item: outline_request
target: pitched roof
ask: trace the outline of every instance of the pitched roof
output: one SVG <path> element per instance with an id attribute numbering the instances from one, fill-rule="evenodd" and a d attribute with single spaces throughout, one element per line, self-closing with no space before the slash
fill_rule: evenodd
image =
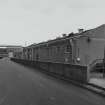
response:
<path id="1" fill-rule="evenodd" d="M 87 30 L 81 33 L 82 36 L 88 36 L 98 38 L 105 38 L 105 24 L 102 25 L 97 27 L 93 29 Z"/>

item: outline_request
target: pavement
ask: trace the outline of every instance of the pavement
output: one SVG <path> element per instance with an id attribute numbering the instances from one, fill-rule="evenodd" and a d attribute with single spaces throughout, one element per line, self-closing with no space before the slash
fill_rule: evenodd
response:
<path id="1" fill-rule="evenodd" d="M 103 88 L 105 88 L 105 78 L 91 78 L 89 82 L 89 83 L 99 86 Z"/>
<path id="2" fill-rule="evenodd" d="M 0 59 L 0 105 L 105 105 L 105 97 L 102 97 L 99 95 L 86 89 L 80 87 L 66 82 L 60 80 L 47 75 L 45 73 L 41 73 L 41 72 L 35 69 L 29 68 L 11 61 L 7 58 L 3 58 L 5 59 Z"/>

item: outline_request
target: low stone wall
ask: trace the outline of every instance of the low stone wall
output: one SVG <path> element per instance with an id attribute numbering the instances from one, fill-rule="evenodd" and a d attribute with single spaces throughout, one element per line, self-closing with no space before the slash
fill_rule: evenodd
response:
<path id="1" fill-rule="evenodd" d="M 87 83 L 87 67 L 85 66 L 75 65 L 63 63 L 48 62 L 34 61 L 24 60 L 16 59 L 12 58 L 11 60 L 15 61 L 15 62 L 30 66 L 32 66 L 38 68 L 47 72 L 49 72 L 53 74 L 55 74 L 61 76 L 62 76 L 67 79 L 74 80 L 78 82 L 85 83 Z"/>

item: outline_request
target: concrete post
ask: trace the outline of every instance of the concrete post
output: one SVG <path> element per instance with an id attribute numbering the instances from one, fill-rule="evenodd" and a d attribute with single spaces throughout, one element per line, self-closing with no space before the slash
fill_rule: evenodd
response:
<path id="1" fill-rule="evenodd" d="M 91 66 L 87 65 L 87 82 L 89 82 L 90 78 L 90 67 Z"/>

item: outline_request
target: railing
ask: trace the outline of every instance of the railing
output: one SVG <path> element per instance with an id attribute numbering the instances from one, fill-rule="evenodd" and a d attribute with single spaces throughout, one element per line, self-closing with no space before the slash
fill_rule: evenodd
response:
<path id="1" fill-rule="evenodd" d="M 94 66 L 98 63 L 103 63 L 103 59 L 95 59 L 90 65 L 89 63 L 90 72 L 92 70 Z"/>

